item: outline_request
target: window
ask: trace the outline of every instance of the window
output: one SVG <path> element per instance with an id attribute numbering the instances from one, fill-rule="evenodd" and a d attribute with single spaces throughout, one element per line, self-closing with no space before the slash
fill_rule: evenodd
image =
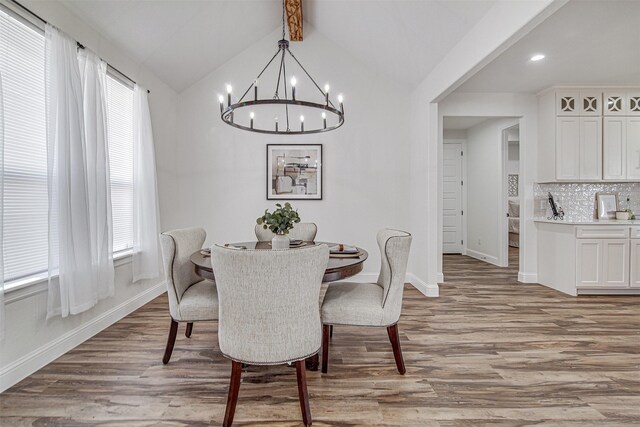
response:
<path id="1" fill-rule="evenodd" d="M 45 104 L 44 59 L 45 37 L 0 10 L 0 69 L 3 81 L 5 126 L 4 179 L 4 233 L 5 281 L 10 281 L 46 271 L 48 267 L 48 209 Z"/>
<path id="2" fill-rule="evenodd" d="M 133 90 L 109 75 L 107 81 L 107 103 L 109 142 L 110 170 L 113 226 L 113 248 L 114 252 L 125 250 L 133 247 L 133 105 L 134 101 Z"/>
<path id="3" fill-rule="evenodd" d="M 16 281 L 47 272 L 48 264 L 48 203 L 45 93 L 45 44 L 43 32 L 26 25 L 0 9 L 0 71 L 2 75 L 4 98 L 5 129 L 4 178 L 4 237 L 3 241 L 5 282 Z M 107 76 L 107 105 L 111 179 L 114 253 L 129 249 L 133 247 L 133 90 L 111 76 Z"/>

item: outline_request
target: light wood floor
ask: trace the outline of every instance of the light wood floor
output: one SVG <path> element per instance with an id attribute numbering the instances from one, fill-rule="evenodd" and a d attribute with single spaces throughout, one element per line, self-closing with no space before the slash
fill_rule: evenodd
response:
<path id="1" fill-rule="evenodd" d="M 332 342 L 329 374 L 308 372 L 309 389 L 314 425 L 476 426 L 481 425 L 640 425 L 640 299 L 632 297 L 569 297 L 538 285 L 525 285 L 516 283 L 516 252 L 512 268 L 502 269 L 462 256 L 445 256 L 446 284 L 441 286 L 441 297 L 429 300 L 407 285 L 400 331 L 408 374 L 398 376 L 385 329 L 336 328 Z M 0 395 L 0 425 L 192 425 L 222 424 L 231 363 L 218 353 L 215 324 L 196 324 L 192 339 L 185 338 L 182 325 L 171 363 L 164 367 L 161 362 L 169 322 L 166 297 L 162 296 Z M 241 387 L 235 425 L 301 425 L 294 369 L 283 367 L 249 367 Z"/>

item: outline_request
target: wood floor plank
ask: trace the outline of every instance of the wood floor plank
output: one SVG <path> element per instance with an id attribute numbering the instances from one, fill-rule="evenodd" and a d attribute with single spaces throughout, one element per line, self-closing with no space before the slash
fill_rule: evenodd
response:
<path id="1" fill-rule="evenodd" d="M 407 374 L 398 376 L 386 329 L 336 327 L 331 342 L 330 373 L 306 372 L 314 426 L 523 426 L 527 425 L 606 426 L 640 425 L 640 298 L 631 296 L 606 296 L 570 297 L 538 285 L 517 283 L 517 252 L 510 251 L 510 268 L 500 268 L 464 256 L 446 255 L 444 262 L 445 284 L 441 285 L 440 298 L 427 298 L 407 284 L 399 330 Z M 224 412 L 232 364 L 219 353 L 215 322 L 196 325 L 191 339 L 183 337 L 185 325 L 180 325 L 172 360 L 165 367 L 161 360 L 168 330 L 167 296 L 161 296 L 0 395 L 0 426 L 67 425 L 166 426 L 221 425 Z M 234 426 L 301 426 L 295 370 L 286 366 L 248 367 L 243 374 Z"/>

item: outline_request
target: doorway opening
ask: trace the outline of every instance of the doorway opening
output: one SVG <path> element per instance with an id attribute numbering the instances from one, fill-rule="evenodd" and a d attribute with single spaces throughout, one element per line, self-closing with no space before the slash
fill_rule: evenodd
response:
<path id="1" fill-rule="evenodd" d="M 448 255 L 455 254 L 473 258 L 500 267 L 512 267 L 517 276 L 519 261 L 519 250 L 521 246 L 520 221 L 521 192 L 520 167 L 520 144 L 519 119 L 511 117 L 454 117 L 444 116 L 443 121 L 442 174 L 441 200 L 442 212 L 442 251 L 445 263 Z"/>

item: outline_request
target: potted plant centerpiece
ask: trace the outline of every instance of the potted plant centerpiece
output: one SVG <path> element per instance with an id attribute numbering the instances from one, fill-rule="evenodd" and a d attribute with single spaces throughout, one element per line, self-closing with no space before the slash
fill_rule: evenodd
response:
<path id="1" fill-rule="evenodd" d="M 300 218 L 296 210 L 294 210 L 289 202 L 286 202 L 283 206 L 277 202 L 276 207 L 278 208 L 271 213 L 266 208 L 264 215 L 258 218 L 257 219 L 257 224 L 262 225 L 264 229 L 270 229 L 275 235 L 272 240 L 272 249 L 288 249 L 290 244 L 290 239 L 286 236 L 296 223 L 300 223 Z"/>

